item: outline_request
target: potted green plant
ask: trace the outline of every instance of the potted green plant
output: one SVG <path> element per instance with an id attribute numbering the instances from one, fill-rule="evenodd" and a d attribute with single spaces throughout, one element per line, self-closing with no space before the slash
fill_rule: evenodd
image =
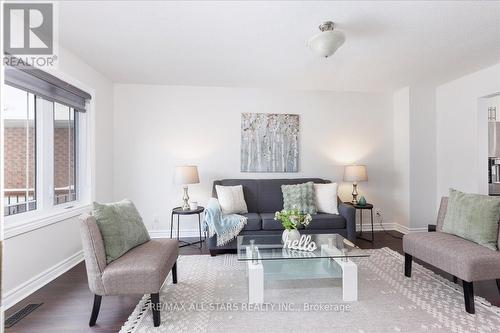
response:
<path id="1" fill-rule="evenodd" d="M 288 239 L 292 241 L 300 239 L 300 234 L 298 229 L 305 227 L 311 222 L 312 218 L 310 214 L 305 214 L 298 209 L 295 205 L 292 210 L 286 210 L 284 209 L 275 213 L 275 220 L 279 221 L 283 226 L 285 230 L 283 231 L 282 238 L 283 242 Z"/>

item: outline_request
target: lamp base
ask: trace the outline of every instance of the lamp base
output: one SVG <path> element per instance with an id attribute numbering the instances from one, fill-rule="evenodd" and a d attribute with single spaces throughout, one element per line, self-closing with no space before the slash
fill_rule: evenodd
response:
<path id="1" fill-rule="evenodd" d="M 358 197 L 357 187 L 357 183 L 353 183 L 353 189 L 352 194 L 353 198 L 351 202 L 353 205 L 357 205 L 358 204 L 357 195 Z"/>
<path id="2" fill-rule="evenodd" d="M 182 210 L 190 210 L 190 207 L 188 201 L 189 201 L 188 190 L 188 186 L 184 186 L 183 189 L 183 195 L 182 200 L 183 198 Z"/>

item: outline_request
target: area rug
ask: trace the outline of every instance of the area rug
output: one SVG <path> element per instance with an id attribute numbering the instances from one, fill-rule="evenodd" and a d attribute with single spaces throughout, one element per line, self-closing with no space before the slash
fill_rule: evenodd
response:
<path id="1" fill-rule="evenodd" d="M 403 272 L 404 257 L 388 248 L 369 250 L 371 257 L 353 259 L 358 264 L 359 298 L 357 302 L 342 302 L 341 279 L 330 279 L 271 281 L 265 283 L 265 303 L 259 307 L 247 304 L 247 285 L 245 264 L 237 261 L 236 254 L 211 257 L 206 255 L 182 256 L 178 259 L 178 284 L 173 286 L 170 276 L 162 288 L 161 297 L 162 306 L 160 327 L 154 328 L 148 295 L 143 298 L 122 328 L 121 333 L 162 332 L 218 332 L 358 332 L 498 332 L 500 328 L 500 308 L 493 306 L 483 299 L 476 296 L 476 315 L 465 313 L 462 288 L 414 262 L 412 278 L 405 278 Z"/>

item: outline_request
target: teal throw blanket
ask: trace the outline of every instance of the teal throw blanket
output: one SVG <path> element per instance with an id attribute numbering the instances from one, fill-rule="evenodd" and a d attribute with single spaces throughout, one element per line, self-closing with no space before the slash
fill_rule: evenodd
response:
<path id="1" fill-rule="evenodd" d="M 204 222 L 208 230 L 209 237 L 213 237 L 216 233 L 217 237 L 217 246 L 221 246 L 226 244 L 235 238 L 245 226 L 247 222 L 247 218 L 241 215 L 233 214 L 223 215 L 218 199 L 212 198 L 209 201 L 205 210 L 204 218 Z"/>

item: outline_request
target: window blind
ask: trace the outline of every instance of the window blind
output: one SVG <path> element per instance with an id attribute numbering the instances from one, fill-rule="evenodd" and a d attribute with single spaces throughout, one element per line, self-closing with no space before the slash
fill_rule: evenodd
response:
<path id="1" fill-rule="evenodd" d="M 79 112 L 86 112 L 86 101 L 91 99 L 91 95 L 84 91 L 58 78 L 39 69 L 31 67 L 29 68 L 17 68 L 5 66 L 5 84 L 7 84 L 32 93 L 54 102 L 58 102 L 73 108 Z"/>

